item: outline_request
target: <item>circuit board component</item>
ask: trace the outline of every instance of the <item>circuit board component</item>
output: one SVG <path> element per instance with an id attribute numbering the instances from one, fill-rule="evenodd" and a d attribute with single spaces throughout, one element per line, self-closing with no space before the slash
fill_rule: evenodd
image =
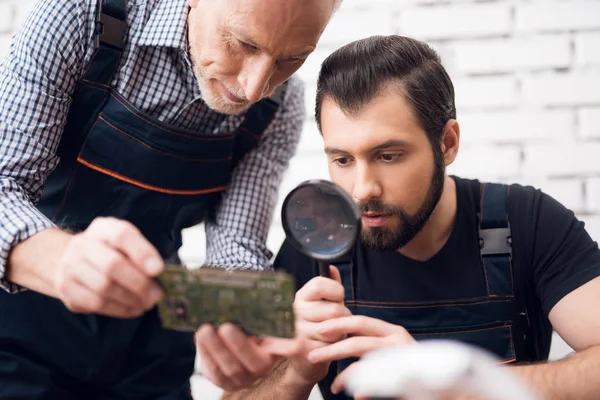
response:
<path id="1" fill-rule="evenodd" d="M 166 265 L 164 271 L 157 279 L 166 294 L 157 305 L 163 328 L 184 331 L 195 331 L 203 324 L 208 323 L 218 326 L 227 322 L 235 324 L 248 334 L 255 336 L 270 336 L 286 338 L 294 338 L 294 318 L 292 306 L 295 294 L 295 284 L 292 276 L 283 272 L 231 271 L 219 268 L 209 268 L 189 269 L 175 265 Z"/>

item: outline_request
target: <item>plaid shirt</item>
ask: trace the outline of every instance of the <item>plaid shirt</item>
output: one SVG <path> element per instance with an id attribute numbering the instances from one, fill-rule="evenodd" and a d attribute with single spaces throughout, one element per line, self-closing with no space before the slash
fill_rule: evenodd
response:
<path id="1" fill-rule="evenodd" d="M 10 291 L 18 291 L 18 287 L 3 278 L 9 252 L 13 246 L 40 231 L 55 225 L 34 207 L 41 196 L 45 179 L 59 161 L 56 152 L 64 127 L 74 89 L 94 51 L 93 28 L 96 0 L 39 0 L 33 11 L 15 35 L 7 57 L 0 66 L 0 285 Z M 187 52 L 187 0 L 129 0 L 127 12 L 128 36 L 119 71 L 113 82 L 113 87 L 148 116 L 180 128 L 218 135 L 231 132 L 243 121 L 243 115 L 227 116 L 210 110 L 202 100 Z M 272 255 L 265 244 L 282 176 L 296 150 L 305 114 L 303 84 L 295 77 L 290 79 L 283 103 L 257 147 L 243 159 L 235 170 L 214 224 L 207 224 L 207 264 L 238 268 L 270 269 L 269 259 Z"/>

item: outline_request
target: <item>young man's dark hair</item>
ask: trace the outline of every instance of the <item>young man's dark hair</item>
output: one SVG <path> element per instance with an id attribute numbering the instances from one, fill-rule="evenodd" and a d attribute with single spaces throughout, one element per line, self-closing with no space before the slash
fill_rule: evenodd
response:
<path id="1" fill-rule="evenodd" d="M 390 36 L 374 36 L 353 42 L 338 49 L 324 61 L 318 78 L 315 115 L 319 129 L 321 129 L 321 109 L 324 98 L 329 97 L 347 114 L 356 113 L 374 98 L 389 84 L 397 83 L 396 87 L 410 103 L 420 124 L 427 134 L 432 145 L 439 144 L 444 126 L 448 120 L 456 118 L 455 96 L 452 82 L 441 62 L 439 55 L 427 43 L 407 37 L 392 35 Z M 356 62 L 357 58 L 365 59 L 365 63 Z"/>

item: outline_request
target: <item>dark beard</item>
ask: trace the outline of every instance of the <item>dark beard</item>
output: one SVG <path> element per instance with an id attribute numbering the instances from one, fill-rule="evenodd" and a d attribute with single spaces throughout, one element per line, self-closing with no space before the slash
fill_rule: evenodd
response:
<path id="1" fill-rule="evenodd" d="M 414 216 L 409 215 L 400 207 L 388 205 L 376 200 L 358 203 L 361 213 L 372 212 L 398 216 L 399 222 L 398 226 L 395 230 L 391 230 L 384 228 L 375 228 L 363 229 L 361 233 L 361 241 L 370 249 L 376 251 L 394 251 L 403 247 L 411 241 L 421 231 L 436 207 L 441 197 L 444 185 L 445 169 L 443 155 L 440 149 L 434 147 L 434 170 L 430 186 L 426 197 L 421 207 Z"/>

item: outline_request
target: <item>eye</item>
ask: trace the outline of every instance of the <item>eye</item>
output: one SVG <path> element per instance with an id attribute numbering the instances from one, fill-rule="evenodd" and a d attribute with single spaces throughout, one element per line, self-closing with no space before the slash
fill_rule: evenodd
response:
<path id="1" fill-rule="evenodd" d="M 242 41 L 238 39 L 239 44 L 244 48 L 251 51 L 257 51 L 258 49 L 258 47 L 246 42 Z"/>
<path id="2" fill-rule="evenodd" d="M 384 154 L 381 154 L 379 157 L 382 161 L 387 162 L 393 162 L 398 160 L 401 156 L 401 154 L 393 154 L 388 153 Z"/>
<path id="3" fill-rule="evenodd" d="M 286 62 L 294 64 L 298 63 L 302 63 L 307 59 L 304 57 L 290 57 L 285 60 Z"/>
<path id="4" fill-rule="evenodd" d="M 331 161 L 339 166 L 347 166 L 351 161 L 349 157 L 340 157 L 338 158 L 334 159 Z"/>

